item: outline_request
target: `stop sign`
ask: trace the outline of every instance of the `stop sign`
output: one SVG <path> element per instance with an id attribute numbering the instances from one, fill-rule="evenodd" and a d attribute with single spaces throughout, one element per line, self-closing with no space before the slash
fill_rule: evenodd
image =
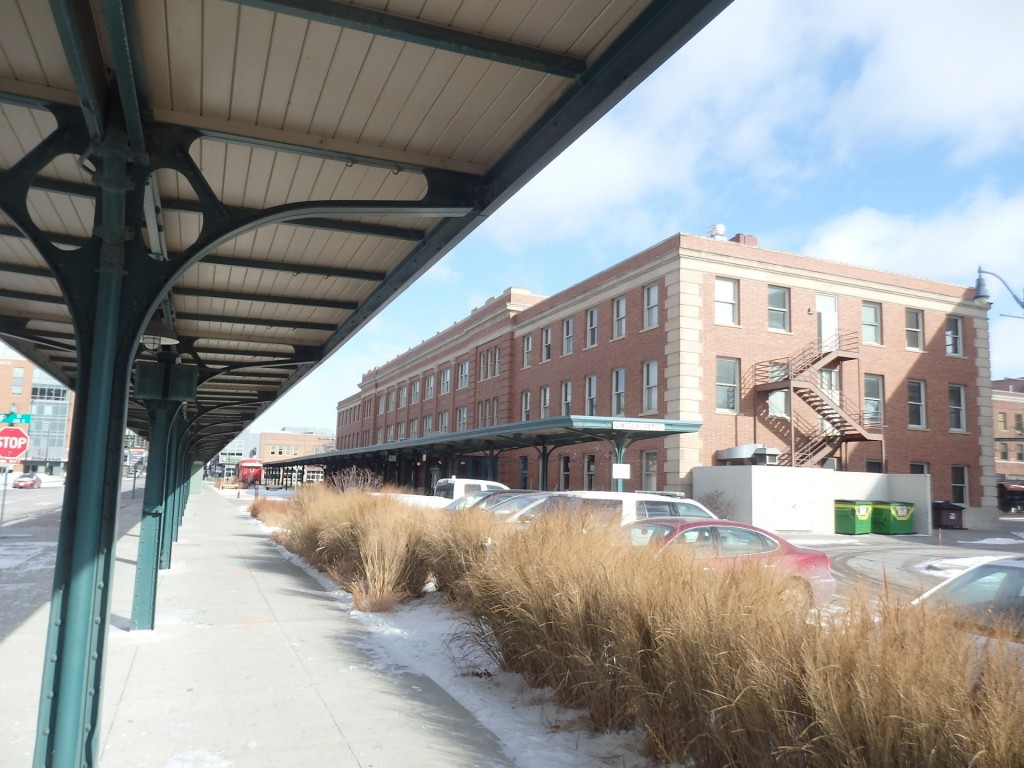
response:
<path id="1" fill-rule="evenodd" d="M 0 459 L 18 459 L 27 452 L 29 440 L 28 436 L 25 431 L 18 427 L 12 426 L 6 426 L 0 429 Z"/>

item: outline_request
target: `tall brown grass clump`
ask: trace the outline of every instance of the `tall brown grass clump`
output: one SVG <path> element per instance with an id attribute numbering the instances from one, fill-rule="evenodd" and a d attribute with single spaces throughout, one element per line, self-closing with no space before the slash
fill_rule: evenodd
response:
<path id="1" fill-rule="evenodd" d="M 294 516 L 294 509 L 290 499 L 274 499 L 260 498 L 254 500 L 249 506 L 249 514 L 271 528 L 288 528 Z"/>
<path id="2" fill-rule="evenodd" d="M 517 535 L 516 530 L 490 512 L 470 508 L 431 516 L 428 525 L 422 529 L 422 556 L 430 564 L 431 574 L 437 590 L 441 592 L 458 607 L 466 607 L 463 592 L 463 580 L 467 575 L 481 566 L 494 550 L 503 547 L 508 537 Z"/>

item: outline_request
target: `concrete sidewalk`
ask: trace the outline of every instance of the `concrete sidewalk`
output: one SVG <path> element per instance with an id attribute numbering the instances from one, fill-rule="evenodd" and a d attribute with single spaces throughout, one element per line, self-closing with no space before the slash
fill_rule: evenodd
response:
<path id="1" fill-rule="evenodd" d="M 366 629 L 346 614 L 315 579 L 282 556 L 244 513 L 244 501 L 226 498 L 206 488 L 190 499 L 170 569 L 160 573 L 155 630 L 128 632 L 139 529 L 131 527 L 118 543 L 104 691 L 101 762 L 103 768 L 194 768 L 328 766 L 334 768 L 404 766 L 511 766 L 497 738 L 429 678 L 404 672 L 380 672 L 364 641 Z M 0 767 L 31 765 L 56 529 L 5 531 L 22 537 L 3 540 L 2 546 L 24 545 L 30 539 L 53 535 L 51 546 L 35 540 L 32 558 L 0 574 L 3 598 L 15 597 L 0 609 Z M 126 494 L 121 518 L 137 524 L 141 493 L 130 503 Z M 49 571 L 39 559 L 49 553 Z"/>

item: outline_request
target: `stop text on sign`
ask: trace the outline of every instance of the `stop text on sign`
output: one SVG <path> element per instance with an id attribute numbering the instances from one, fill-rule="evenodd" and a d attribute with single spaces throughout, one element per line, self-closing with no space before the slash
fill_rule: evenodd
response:
<path id="1" fill-rule="evenodd" d="M 21 435 L 0 435 L 0 449 L 5 449 L 19 451 L 23 450 L 27 447 L 28 441 L 28 437 L 23 434 Z"/>

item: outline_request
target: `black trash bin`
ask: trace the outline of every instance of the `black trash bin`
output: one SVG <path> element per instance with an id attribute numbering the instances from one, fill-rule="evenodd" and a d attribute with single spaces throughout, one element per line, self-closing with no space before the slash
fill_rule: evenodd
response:
<path id="1" fill-rule="evenodd" d="M 963 529 L 963 513 L 964 507 L 946 500 L 939 500 L 932 503 L 932 519 L 933 527 L 938 528 L 944 528 Z"/>

